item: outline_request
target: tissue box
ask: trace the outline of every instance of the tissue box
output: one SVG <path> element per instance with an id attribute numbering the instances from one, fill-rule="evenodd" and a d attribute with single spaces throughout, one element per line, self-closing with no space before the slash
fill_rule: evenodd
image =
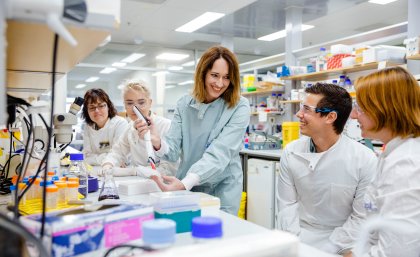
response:
<path id="1" fill-rule="evenodd" d="M 153 208 L 149 206 L 139 205 L 104 205 L 99 210 L 93 211 L 87 211 L 81 207 L 75 208 L 70 210 L 48 213 L 46 218 L 44 244 L 47 248 L 51 250 L 52 256 L 56 257 L 73 256 L 105 248 L 109 248 L 126 242 L 142 238 L 142 234 L 141 225 L 144 221 L 153 219 Z M 21 218 L 21 222 L 31 232 L 39 236 L 41 225 L 41 215 L 30 215 Z"/>
<path id="2" fill-rule="evenodd" d="M 404 61 L 405 53 L 406 51 L 404 47 L 387 46 L 383 45 L 384 46 L 379 46 L 368 49 L 363 51 L 363 64 L 374 62 L 387 61 L 393 61 L 399 63 L 403 63 Z"/>

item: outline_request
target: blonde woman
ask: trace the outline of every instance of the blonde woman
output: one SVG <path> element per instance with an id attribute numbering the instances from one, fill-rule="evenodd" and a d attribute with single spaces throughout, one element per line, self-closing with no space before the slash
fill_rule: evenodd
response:
<path id="1" fill-rule="evenodd" d="M 102 166 L 104 169 L 112 167 L 118 167 L 118 163 L 127 162 L 135 169 L 116 169 L 113 176 L 135 175 L 142 171 L 147 170 L 150 166 L 148 162 L 148 157 L 146 149 L 146 141 L 140 137 L 138 132 L 135 128 L 135 125 L 140 121 L 133 110 L 133 106 L 137 106 L 143 115 L 149 120 L 154 120 L 154 133 L 160 136 L 166 135 L 171 125 L 171 121 L 169 119 L 156 115 L 151 111 L 152 101 L 149 89 L 145 82 L 141 81 L 131 82 L 126 83 L 122 90 L 123 98 L 127 116 L 130 120 L 129 126 L 124 132 L 118 143 L 114 146 L 112 150 L 102 162 Z M 158 171 L 164 174 L 173 174 L 177 167 L 177 160 L 172 162 L 156 159 L 157 167 Z"/>

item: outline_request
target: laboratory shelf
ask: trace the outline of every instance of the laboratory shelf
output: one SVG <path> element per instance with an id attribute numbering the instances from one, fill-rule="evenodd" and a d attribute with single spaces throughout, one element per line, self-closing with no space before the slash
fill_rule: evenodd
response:
<path id="1" fill-rule="evenodd" d="M 358 65 L 351 67 L 334 69 L 318 72 L 303 74 L 286 77 L 281 78 L 285 80 L 306 81 L 320 81 L 335 78 L 340 75 L 343 74 L 365 71 L 377 69 L 382 66 L 387 67 L 396 66 L 401 64 L 389 62 L 382 63 L 384 62 L 374 62 L 372 63 Z"/>
<path id="2" fill-rule="evenodd" d="M 415 54 L 417 55 L 409 56 L 405 59 L 410 60 L 420 60 L 420 54 Z"/>

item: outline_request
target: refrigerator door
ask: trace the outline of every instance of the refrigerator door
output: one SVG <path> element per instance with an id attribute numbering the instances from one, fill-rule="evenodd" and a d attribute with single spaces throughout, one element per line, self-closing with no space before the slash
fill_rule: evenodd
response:
<path id="1" fill-rule="evenodd" d="M 259 159 L 248 159 L 247 200 L 247 220 L 272 230 L 274 227 L 275 197 L 275 169 L 278 162 Z"/>

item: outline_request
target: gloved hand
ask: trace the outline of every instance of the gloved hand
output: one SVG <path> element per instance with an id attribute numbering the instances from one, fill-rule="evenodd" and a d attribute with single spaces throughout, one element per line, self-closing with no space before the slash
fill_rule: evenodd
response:
<path id="1" fill-rule="evenodd" d="M 97 172 L 97 174 L 96 175 L 101 177 L 104 176 L 105 172 L 104 171 L 109 169 L 113 169 L 114 168 L 112 164 L 108 162 L 106 163 L 104 163 L 101 168 L 102 169 L 98 169 Z"/>
<path id="2" fill-rule="evenodd" d="M 130 167 L 126 168 L 124 168 L 114 167 L 113 170 L 114 170 L 113 175 L 114 177 L 131 176 L 136 176 L 136 173 L 135 168 Z"/>
<path id="3" fill-rule="evenodd" d="M 139 166 L 134 168 L 135 172 L 135 176 L 136 175 L 140 177 L 146 178 L 150 178 L 150 176 L 156 176 L 161 177 L 161 175 L 158 171 L 153 169 L 149 167 L 141 166 Z"/>

